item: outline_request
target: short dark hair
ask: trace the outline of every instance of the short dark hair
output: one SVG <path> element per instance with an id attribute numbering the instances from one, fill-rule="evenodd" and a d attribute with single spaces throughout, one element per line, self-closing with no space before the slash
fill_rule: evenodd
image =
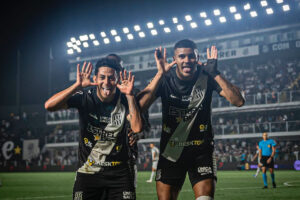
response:
<path id="1" fill-rule="evenodd" d="M 117 62 L 121 72 L 122 70 L 123 72 L 123 68 L 121 63 L 122 61 L 121 57 L 119 55 L 112 53 L 110 55 L 109 53 L 106 57 L 106 58 L 116 60 L 116 62 Z M 112 57 L 114 58 L 111 58 Z"/>
<path id="2" fill-rule="evenodd" d="M 113 69 L 116 70 L 117 74 L 119 74 L 117 73 L 121 71 L 120 70 L 119 65 L 115 59 L 108 59 L 106 56 L 105 58 L 101 58 L 101 59 L 97 61 L 95 69 L 95 73 L 96 77 L 98 73 L 100 67 L 108 67 Z"/>
<path id="3" fill-rule="evenodd" d="M 191 48 L 194 49 L 192 50 L 197 49 L 197 45 L 192 41 L 188 39 L 184 39 L 179 41 L 175 44 L 174 48 L 174 52 L 177 48 Z"/>

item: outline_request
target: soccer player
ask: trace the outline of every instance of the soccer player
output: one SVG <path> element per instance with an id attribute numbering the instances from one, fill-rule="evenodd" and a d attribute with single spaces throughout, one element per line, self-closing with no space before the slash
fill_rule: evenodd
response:
<path id="1" fill-rule="evenodd" d="M 268 188 L 267 179 L 266 170 L 268 167 L 271 175 L 271 176 L 273 188 L 276 188 L 275 178 L 274 171 L 274 157 L 276 150 L 276 142 L 273 140 L 268 138 L 268 135 L 265 131 L 262 136 L 263 138 L 264 139 L 259 142 L 259 155 L 260 161 L 262 165 L 262 174 L 264 185 L 263 189 L 267 189 Z"/>
<path id="2" fill-rule="evenodd" d="M 157 166 L 159 158 L 159 149 L 152 143 L 149 144 L 149 145 L 151 149 L 152 159 L 152 172 L 149 180 L 146 181 L 149 183 L 151 183 L 155 173 L 157 169 Z"/>
<path id="3" fill-rule="evenodd" d="M 217 68 L 217 48 L 214 46 L 207 50 L 207 64 L 200 63 L 196 45 L 193 41 L 185 39 L 175 43 L 174 50 L 173 62 L 168 63 L 166 56 L 166 49 L 157 48 L 154 54 L 158 70 L 151 82 L 138 96 L 141 109 L 147 108 L 154 102 L 157 97 L 161 97 L 162 105 L 162 131 L 160 145 L 160 153 L 156 176 L 156 187 L 159 200 L 166 199 L 177 199 L 180 190 L 184 182 L 187 172 L 188 172 L 196 200 L 211 200 L 214 196 L 216 176 L 216 164 L 214 154 L 214 144 L 212 127 L 211 122 L 211 104 L 213 91 L 224 97 L 232 104 L 236 106 L 243 106 L 244 100 L 238 88 L 230 83 L 221 75 Z"/>
<path id="4" fill-rule="evenodd" d="M 129 158 L 129 154 L 128 127 L 130 126 L 133 131 L 137 133 L 142 130 L 142 122 L 138 106 L 132 91 L 134 84 L 134 76 L 125 71 L 119 75 L 119 68 L 116 62 L 106 58 L 97 61 L 93 83 L 90 79 L 92 68 L 91 63 L 84 63 L 81 72 L 79 63 L 77 66 L 77 80 L 73 85 L 51 97 L 45 104 L 45 108 L 50 111 L 71 108 L 77 108 L 79 112 L 80 128 L 79 145 L 78 154 L 79 160 L 77 173 L 73 190 L 73 199 L 135 199 L 135 192 L 133 175 L 130 169 Z"/>
<path id="5" fill-rule="evenodd" d="M 257 170 L 255 175 L 252 175 L 256 178 L 257 177 L 260 171 L 260 169 L 262 165 L 260 162 L 259 153 L 259 147 L 256 143 L 256 148 L 257 150 L 255 155 L 252 159 L 252 163 L 257 157 Z"/>

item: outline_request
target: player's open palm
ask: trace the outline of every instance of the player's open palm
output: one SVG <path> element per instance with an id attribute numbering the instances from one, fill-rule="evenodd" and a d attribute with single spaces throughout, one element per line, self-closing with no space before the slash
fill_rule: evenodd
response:
<path id="1" fill-rule="evenodd" d="M 120 72 L 120 76 L 121 84 L 117 84 L 117 86 L 121 92 L 122 93 L 126 95 L 132 95 L 132 93 L 134 85 L 134 78 L 135 80 L 134 74 L 133 76 L 131 72 L 128 73 L 128 78 L 127 76 L 127 72 L 128 71 L 124 70 L 124 73 Z"/>
<path id="2" fill-rule="evenodd" d="M 162 47 L 158 48 L 155 49 L 155 54 L 154 54 L 158 70 L 159 73 L 164 73 L 170 70 L 170 68 L 176 64 L 176 61 L 171 62 L 173 63 L 168 63 L 167 60 L 167 54 L 166 49 L 165 47 L 163 52 L 162 49 Z"/>
<path id="3" fill-rule="evenodd" d="M 84 62 L 82 68 L 81 72 L 80 69 L 80 64 L 77 64 L 77 79 L 76 83 L 79 87 L 84 88 L 90 86 L 95 86 L 98 84 L 93 82 L 92 82 L 90 78 L 93 67 L 91 63 L 89 62 L 87 66 L 85 65 L 88 63 Z"/>

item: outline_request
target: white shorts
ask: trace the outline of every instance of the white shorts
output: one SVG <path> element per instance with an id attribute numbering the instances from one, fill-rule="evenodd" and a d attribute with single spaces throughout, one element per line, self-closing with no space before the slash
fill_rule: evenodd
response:
<path id="1" fill-rule="evenodd" d="M 152 161 L 152 167 L 153 169 L 157 169 L 158 161 L 159 160 L 155 161 Z"/>

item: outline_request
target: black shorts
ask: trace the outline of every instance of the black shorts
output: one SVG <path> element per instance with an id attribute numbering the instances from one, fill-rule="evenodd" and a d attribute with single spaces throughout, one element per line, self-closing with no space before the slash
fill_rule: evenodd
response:
<path id="1" fill-rule="evenodd" d="M 73 200 L 107 200 L 105 199 L 113 200 L 129 199 L 131 200 L 136 198 L 134 183 L 132 173 L 128 168 L 123 168 L 125 169 L 111 170 L 110 172 L 106 172 L 94 174 L 86 174 L 77 172 L 74 186 L 73 191 Z"/>
<path id="2" fill-rule="evenodd" d="M 273 168 L 274 168 L 274 160 L 273 157 L 270 163 L 267 163 L 267 160 L 271 157 L 269 156 L 262 156 L 261 160 L 260 161 L 261 165 L 262 163 L 262 167 Z"/>
<path id="3" fill-rule="evenodd" d="M 184 182 L 186 177 L 186 173 L 188 172 L 189 178 L 192 185 L 193 186 L 200 181 L 207 179 L 213 179 L 217 180 L 216 174 L 217 170 L 215 157 L 213 153 L 208 153 L 203 155 L 199 155 L 192 159 L 174 163 L 174 162 L 168 160 L 160 155 L 156 175 L 156 181 L 161 181 L 162 183 L 174 186 L 181 188 Z"/>

